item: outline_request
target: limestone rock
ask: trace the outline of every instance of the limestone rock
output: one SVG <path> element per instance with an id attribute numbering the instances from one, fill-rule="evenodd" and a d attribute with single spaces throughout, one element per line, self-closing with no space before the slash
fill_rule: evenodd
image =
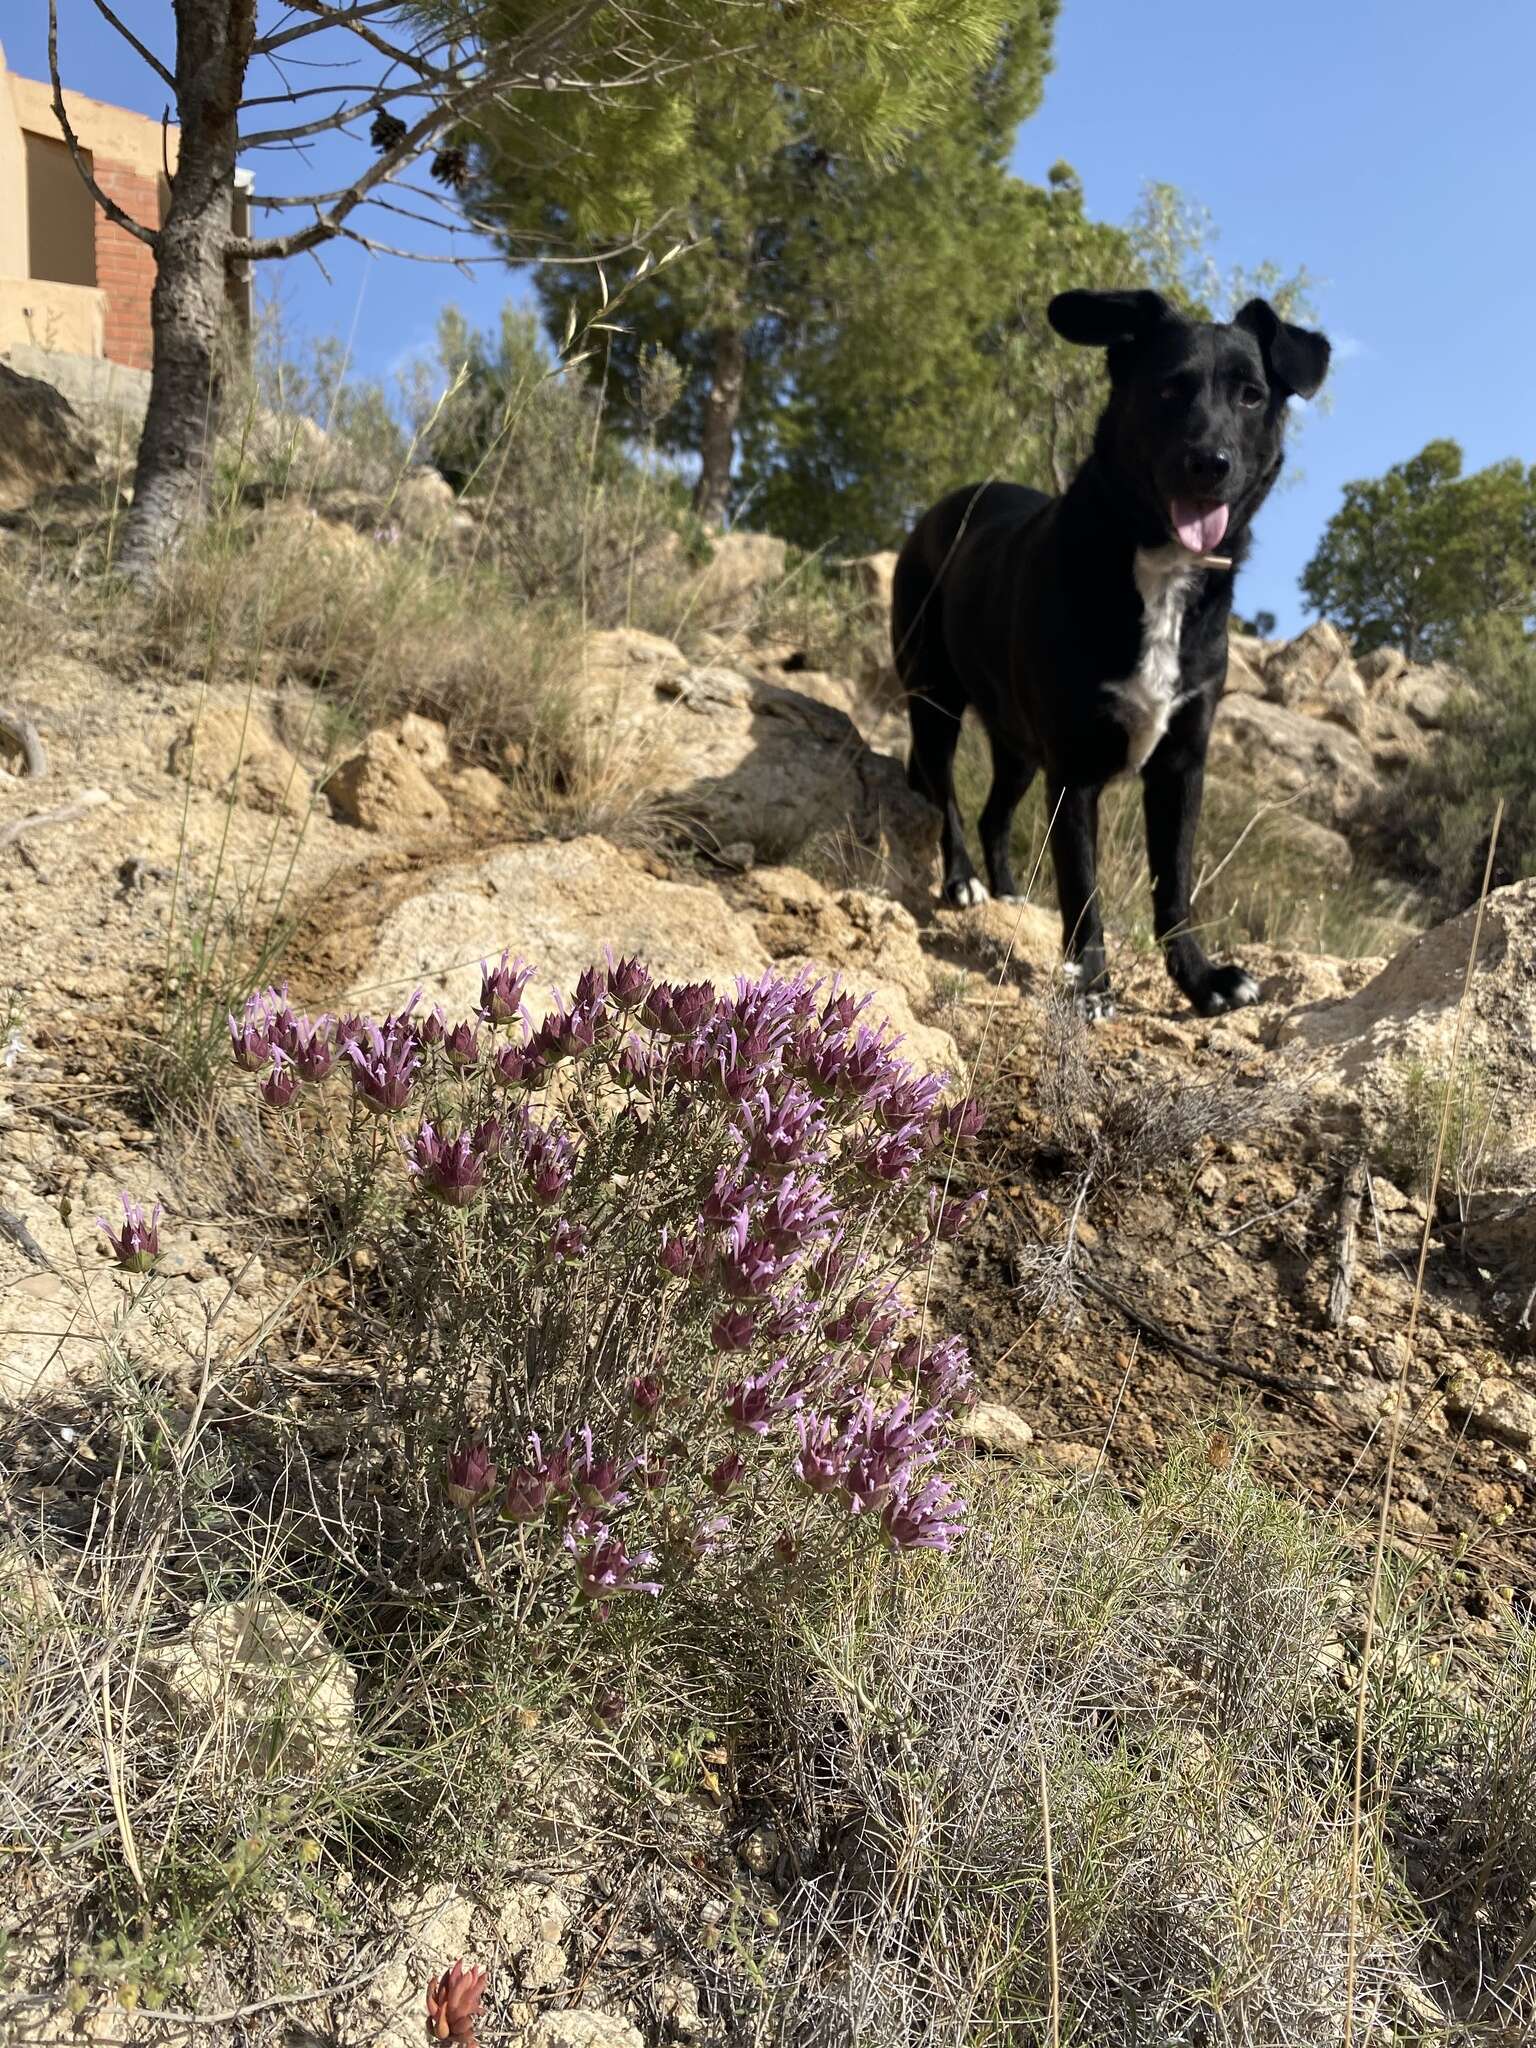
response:
<path id="1" fill-rule="evenodd" d="M 165 1716 L 197 1738 L 212 1729 L 220 1746 L 257 1772 L 315 1770 L 344 1756 L 354 1739 L 356 1675 L 344 1657 L 330 1645 L 318 1623 L 269 1593 L 207 1607 L 174 1643 L 148 1647 L 141 1657 L 145 1696 Z"/>
<path id="2" fill-rule="evenodd" d="M 714 536 L 711 558 L 699 576 L 689 601 L 706 617 L 750 615 L 760 594 L 785 580 L 787 544 L 776 535 L 738 531 Z"/>
<path id="3" fill-rule="evenodd" d="M 1406 654 L 1394 647 L 1380 647 L 1356 659 L 1356 669 L 1369 694 L 1375 696 L 1388 688 L 1407 672 L 1410 666 Z"/>
<path id="4" fill-rule="evenodd" d="M 534 1884 L 516 1885 L 504 1898 L 497 1916 L 497 1935 L 513 1962 L 521 1988 L 528 1992 L 548 1991 L 563 1982 L 567 1968 L 562 1942 L 569 1920 L 569 1909 L 557 1891 Z"/>
<path id="5" fill-rule="evenodd" d="M 1344 1002 L 1306 1006 L 1283 1021 L 1279 1039 L 1307 1057 L 1318 1080 L 1375 1122 L 1395 1116 L 1405 1073 L 1414 1064 L 1433 1077 L 1448 1072 L 1476 913 L 1470 909 L 1410 941 L 1363 989 Z M 1493 891 L 1487 902 L 1477 967 L 1473 977 L 1461 1055 L 1463 1073 L 1475 1073 L 1489 1100 L 1500 1105 L 1500 1147 L 1516 1155 L 1536 1144 L 1536 880 Z"/>
<path id="6" fill-rule="evenodd" d="M 1016 1411 L 1005 1404 L 981 1401 L 977 1403 L 959 1418 L 956 1427 L 957 1436 L 975 1447 L 1004 1457 L 1021 1458 L 1031 1453 L 1034 1445 L 1034 1431 Z"/>
<path id="7" fill-rule="evenodd" d="M 96 458 L 84 428 L 71 405 L 51 383 L 19 373 L 0 362 L 0 514 L 20 512 L 42 493 L 88 482 L 96 473 Z"/>
<path id="8" fill-rule="evenodd" d="M 224 797 L 233 791 L 237 800 L 255 809 L 297 817 L 307 815 L 312 799 L 312 780 L 295 757 L 274 734 L 261 707 L 242 703 L 215 702 L 206 706 L 197 722 L 185 728 L 172 745 L 169 762 L 171 773 L 190 778 L 193 786 Z"/>
<path id="9" fill-rule="evenodd" d="M 525 2038 L 526 2048 L 645 2048 L 642 2034 L 628 2019 L 596 2009 L 582 2009 L 542 2014 Z"/>
<path id="10" fill-rule="evenodd" d="M 1212 780 L 1241 777 L 1269 797 L 1297 796 L 1299 809 L 1323 825 L 1338 828 L 1348 825 L 1365 800 L 1377 794 L 1379 785 L 1369 753 L 1356 733 L 1272 701 L 1241 695 L 1227 695 L 1218 710 L 1211 738 L 1210 765 Z"/>
<path id="11" fill-rule="evenodd" d="M 1265 655 L 1265 644 L 1253 636 L 1233 634 L 1229 639 L 1226 693 L 1262 697 L 1265 693 L 1263 666 Z"/>
<path id="12" fill-rule="evenodd" d="M 1323 620 L 1271 653 L 1262 667 L 1266 699 L 1285 708 L 1341 725 L 1358 736 L 1367 732 L 1369 717 L 1365 688 L 1355 668 L 1347 642 L 1337 628 Z"/>
<path id="13" fill-rule="evenodd" d="M 926 882 L 937 840 L 937 814 L 908 790 L 901 762 L 867 747 L 847 711 L 800 690 L 730 666 L 692 666 L 667 642 L 628 631 L 589 635 L 577 684 L 577 706 L 589 731 L 600 733 L 613 767 L 630 770 L 654 792 L 667 813 L 692 828 L 705 848 L 749 842 L 761 862 L 789 859 L 812 841 L 843 839 L 886 862 L 894 881 Z"/>
<path id="14" fill-rule="evenodd" d="M 656 974 L 675 980 L 708 979 L 725 986 L 738 973 L 757 974 L 769 963 L 748 919 L 729 910 L 714 889 L 698 884 L 659 880 L 638 857 L 594 836 L 500 848 L 479 860 L 437 870 L 420 891 L 397 904 L 376 927 L 359 980 L 359 991 L 389 984 L 403 997 L 417 984 L 452 1013 L 469 1010 L 479 995 L 479 962 L 509 949 L 535 965 L 529 1000 L 535 1007 L 552 988 L 568 993 L 581 973 L 611 946 L 617 955 L 638 955 Z"/>
<path id="15" fill-rule="evenodd" d="M 322 786 L 337 820 L 375 832 L 403 833 L 445 823 L 451 813 L 447 800 L 434 786 L 421 764 L 421 750 L 403 741 L 399 732 L 386 729 L 370 734 L 361 750 L 336 767 Z"/>
<path id="16" fill-rule="evenodd" d="M 1450 1415 L 1464 1419 L 1470 1428 L 1523 1452 L 1536 1447 L 1536 1396 L 1502 1375 L 1466 1372 L 1453 1375 L 1444 1393 Z"/>

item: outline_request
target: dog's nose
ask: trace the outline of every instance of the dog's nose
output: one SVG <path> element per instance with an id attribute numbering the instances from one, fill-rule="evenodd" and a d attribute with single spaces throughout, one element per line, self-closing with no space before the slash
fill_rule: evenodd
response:
<path id="1" fill-rule="evenodd" d="M 1187 454 L 1186 465 L 1191 483 L 1198 486 L 1215 487 L 1225 483 L 1232 470 L 1233 460 L 1229 451 L 1218 448 L 1205 450 L 1192 450 Z"/>

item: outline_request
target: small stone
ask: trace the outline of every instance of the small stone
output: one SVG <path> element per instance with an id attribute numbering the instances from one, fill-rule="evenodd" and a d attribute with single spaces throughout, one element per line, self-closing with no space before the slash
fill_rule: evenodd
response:
<path id="1" fill-rule="evenodd" d="M 752 1830 L 738 1848 L 738 1858 L 746 1868 L 757 1875 L 764 1875 L 773 1869 L 779 1857 L 779 1843 L 775 1831 L 767 1826 Z"/>
<path id="2" fill-rule="evenodd" d="M 621 2016 L 594 2009 L 544 2013 L 536 2022 L 527 2039 L 528 2048 L 645 2048 L 643 2037 L 632 2023 Z"/>
<path id="3" fill-rule="evenodd" d="M 1010 1407 L 1001 1403 L 979 1402 L 957 1420 L 956 1435 L 980 1449 L 1008 1457 L 1023 1457 L 1029 1453 L 1034 1443 L 1034 1433 L 1029 1424 Z"/>

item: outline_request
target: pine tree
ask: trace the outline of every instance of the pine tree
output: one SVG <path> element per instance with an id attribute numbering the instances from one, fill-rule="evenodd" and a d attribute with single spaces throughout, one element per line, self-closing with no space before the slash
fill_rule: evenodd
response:
<path id="1" fill-rule="evenodd" d="M 838 395 L 850 351 L 889 331 L 909 337 L 920 378 L 942 377 L 942 351 L 994 312 L 1002 269 L 978 278 L 969 265 L 983 239 L 999 265 L 1006 260 L 1007 221 L 1017 206 L 1001 168 L 1015 128 L 1038 98 L 1057 0 L 848 0 L 830 9 L 813 46 L 787 7 L 783 32 L 799 36 L 793 71 L 769 40 L 735 63 L 693 75 L 675 95 L 643 94 L 627 107 L 573 107 L 560 151 L 528 146 L 511 121 L 481 151 L 481 216 L 518 249 L 540 240 L 549 262 L 538 280 L 553 332 L 563 332 L 569 305 L 588 318 L 600 311 L 601 289 L 590 259 L 602 242 L 622 242 L 637 221 L 658 220 L 656 244 L 684 237 L 692 247 L 630 302 L 590 373 L 608 378 L 610 418 L 620 432 L 634 428 L 642 361 L 659 346 L 683 369 L 683 394 L 665 424 L 669 449 L 698 459 L 697 508 L 718 524 L 731 504 L 736 447 L 746 450 L 744 481 L 791 531 L 805 526 L 779 487 L 791 447 L 836 490 L 844 463 L 822 433 L 853 429 L 857 394 Z M 930 253 L 946 194 L 968 208 L 967 220 Z M 872 531 L 872 515 L 853 507 L 849 530 Z M 912 394 L 906 411 L 931 419 L 933 407 Z M 938 155 L 965 168 L 958 175 L 924 160 Z M 852 449 L 846 460 L 865 478 L 869 461 Z M 924 298 L 934 313 L 921 335 Z"/>

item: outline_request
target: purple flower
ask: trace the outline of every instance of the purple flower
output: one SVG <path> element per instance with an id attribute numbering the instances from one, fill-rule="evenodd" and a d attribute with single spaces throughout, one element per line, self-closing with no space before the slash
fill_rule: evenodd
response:
<path id="1" fill-rule="evenodd" d="M 939 1117 L 939 1127 L 942 1134 L 961 1147 L 967 1147 L 975 1142 L 985 1127 L 985 1114 L 981 1104 L 968 1096 L 944 1110 Z"/>
<path id="2" fill-rule="evenodd" d="M 626 1698 L 623 1692 L 613 1689 L 605 1689 L 595 1696 L 593 1704 L 594 1715 L 605 1726 L 616 1727 L 623 1721 L 627 1708 Z"/>
<path id="3" fill-rule="evenodd" d="M 521 1086 L 536 1081 L 543 1072 L 543 1061 L 537 1049 L 531 1045 L 523 1046 L 508 1044 L 497 1049 L 490 1062 L 491 1079 L 504 1086 Z"/>
<path id="4" fill-rule="evenodd" d="M 726 1294 L 735 1301 L 755 1301 L 767 1295 L 787 1263 L 767 1239 L 746 1237 L 746 1226 L 743 1221 L 732 1234 L 729 1244 L 720 1257 L 720 1278 Z"/>
<path id="5" fill-rule="evenodd" d="M 570 1485 L 575 1496 L 584 1506 L 613 1508 L 624 1504 L 629 1496 L 622 1490 L 622 1483 L 632 1468 L 631 1464 L 622 1466 L 616 1458 L 596 1452 L 590 1425 L 581 1430 L 582 1451 L 573 1458 L 570 1467 Z"/>
<path id="6" fill-rule="evenodd" d="M 672 992 L 672 1008 L 678 1034 L 686 1037 L 702 1030 L 714 1017 L 720 1004 L 714 990 L 708 983 L 678 985 Z"/>
<path id="7" fill-rule="evenodd" d="M 739 1432 L 765 1436 L 776 1421 L 801 1405 L 804 1396 L 797 1391 L 783 1396 L 778 1390 L 789 1361 L 780 1358 L 762 1372 L 748 1376 L 725 1391 L 723 1403 L 733 1427 Z"/>
<path id="8" fill-rule="evenodd" d="M 702 1520 L 687 1538 L 686 1549 L 694 1560 L 700 1560 L 713 1554 L 730 1533 L 732 1525 L 728 1515 L 718 1514 Z"/>
<path id="9" fill-rule="evenodd" d="M 474 1067 L 479 1057 L 478 1035 L 474 1024 L 468 1020 L 462 1020 L 448 1029 L 443 1038 L 444 1052 L 450 1064 L 459 1068 Z"/>
<path id="10" fill-rule="evenodd" d="M 593 1049 L 605 1020 L 600 1005 L 577 1002 L 568 1011 L 559 1002 L 538 1028 L 531 1042 L 547 1064 L 554 1064 Z"/>
<path id="11" fill-rule="evenodd" d="M 446 1462 L 446 1492 L 453 1505 L 465 1511 L 472 1511 L 496 1489 L 497 1469 L 483 1440 L 466 1447 L 460 1447 L 450 1454 Z"/>
<path id="12" fill-rule="evenodd" d="M 300 1075 L 294 1062 L 280 1046 L 274 1043 L 271 1049 L 272 1069 L 261 1080 L 258 1085 L 263 1101 L 273 1109 L 286 1109 L 300 1090 Z"/>
<path id="13" fill-rule="evenodd" d="M 797 1290 L 777 1303 L 771 1305 L 758 1324 L 758 1337 L 766 1343 L 784 1343 L 804 1333 L 816 1318 L 814 1308 L 804 1294 Z"/>
<path id="14" fill-rule="evenodd" d="M 655 1563 L 655 1553 L 643 1550 L 631 1557 L 622 1540 L 601 1526 L 593 1532 L 591 1542 L 583 1550 L 573 1532 L 567 1532 L 566 1545 L 575 1560 L 578 1590 L 581 1597 L 595 1603 L 600 1615 L 606 1614 L 608 1603 L 616 1596 L 639 1593 L 658 1595 L 661 1589 L 659 1581 L 643 1579 L 637 1575 Z"/>
<path id="15" fill-rule="evenodd" d="M 931 1189 L 928 1198 L 928 1234 L 935 1241 L 950 1241 L 961 1235 L 975 1221 L 988 1202 L 988 1193 L 984 1188 L 963 1199 L 946 1201 L 938 1189 Z"/>
<path id="16" fill-rule="evenodd" d="M 711 1340 L 716 1349 L 727 1352 L 739 1352 L 749 1349 L 754 1337 L 755 1319 L 751 1312 L 743 1310 L 728 1310 L 716 1320 L 711 1329 Z"/>
<path id="17" fill-rule="evenodd" d="M 484 1188 L 486 1160 L 500 1150 L 503 1132 L 498 1121 L 491 1118 L 472 1131 L 466 1128 L 450 1139 L 434 1129 L 430 1121 L 424 1121 L 413 1139 L 402 1140 L 408 1171 L 419 1178 L 425 1191 L 450 1207 L 466 1207 L 477 1198 Z"/>
<path id="18" fill-rule="evenodd" d="M 610 966 L 608 977 L 608 993 L 615 1006 L 622 1011 L 629 1012 L 639 1007 L 650 988 L 652 979 L 648 970 L 635 958 L 622 958 Z"/>
<path id="19" fill-rule="evenodd" d="M 285 1043 L 287 1031 L 296 1021 L 288 1007 L 286 985 L 281 989 L 269 987 L 247 997 L 240 1019 L 231 1014 L 227 1018 L 234 1060 L 246 1071 L 256 1072 L 266 1065 L 274 1043 Z"/>
<path id="20" fill-rule="evenodd" d="M 763 1087 L 751 1099 L 740 1104 L 734 1116 L 745 1142 L 748 1156 L 754 1165 L 781 1170 L 792 1166 L 814 1164 L 824 1156 L 825 1117 L 819 1104 L 801 1082 L 790 1082 L 776 1102 Z"/>
<path id="21" fill-rule="evenodd" d="M 795 1474 L 809 1491 L 818 1494 L 829 1494 L 842 1490 L 848 1471 L 848 1447 L 846 1438 L 834 1419 L 824 1416 L 799 1414 L 793 1419 L 800 1447 L 792 1465 Z"/>
<path id="22" fill-rule="evenodd" d="M 861 1026 L 849 1046 L 841 1080 L 844 1093 L 872 1103 L 906 1078 L 910 1070 L 895 1052 L 895 1041 L 884 1031 Z"/>
<path id="23" fill-rule="evenodd" d="M 930 1121 L 946 1080 L 942 1075 L 909 1076 L 892 1084 L 874 1103 L 876 1113 L 889 1130 L 903 1130 L 910 1126 L 924 1127 Z"/>
<path id="24" fill-rule="evenodd" d="M 331 1071 L 335 1061 L 334 1019 L 326 1014 L 314 1020 L 296 1017 L 291 1020 L 282 1047 L 301 1079 L 309 1083 L 321 1082 Z"/>
<path id="25" fill-rule="evenodd" d="M 914 1417 L 910 1398 L 905 1396 L 883 1413 L 878 1413 L 868 1395 L 860 1403 L 848 1428 L 848 1468 L 844 1490 L 851 1509 L 856 1514 L 883 1507 L 887 1500 L 906 1489 L 914 1471 L 935 1457 L 934 1433 L 941 1419 L 939 1411 L 933 1407 Z"/>
<path id="26" fill-rule="evenodd" d="M 745 1460 L 739 1452 L 732 1451 L 708 1474 L 708 1484 L 718 1497 L 725 1499 L 741 1481 L 745 1471 Z"/>
<path id="27" fill-rule="evenodd" d="M 963 1530 L 964 1505 L 944 1481 L 930 1478 L 919 1490 L 888 1500 L 881 1513 L 882 1537 L 891 1549 L 900 1551 L 923 1548 L 947 1551 Z"/>
<path id="28" fill-rule="evenodd" d="M 800 1076 L 820 1099 L 829 1100 L 837 1093 L 848 1063 L 848 1049 L 840 1037 L 830 1036 L 821 1028 L 813 1027 L 798 1033 L 786 1049 L 785 1064 Z"/>
<path id="29" fill-rule="evenodd" d="M 443 1043 L 447 1032 L 447 1021 L 442 1006 L 438 1003 L 427 1016 L 418 1018 L 415 1029 L 418 1042 L 425 1048 Z"/>
<path id="30" fill-rule="evenodd" d="M 635 1420 L 643 1427 L 650 1427 L 655 1421 L 665 1398 L 665 1385 L 656 1374 L 644 1374 L 632 1377 L 630 1387 L 630 1409 Z"/>
<path id="31" fill-rule="evenodd" d="M 97 1217 L 98 1226 L 104 1233 L 118 1266 L 126 1272 L 143 1273 L 152 1267 L 160 1253 L 159 1224 L 164 1212 L 159 1203 L 147 1217 L 142 1204 L 123 1192 L 120 1197 L 125 1219 L 120 1230 L 114 1231 L 105 1217 Z"/>
<path id="32" fill-rule="evenodd" d="M 858 1167 L 865 1176 L 877 1182 L 887 1184 L 899 1183 L 908 1179 L 922 1157 L 921 1131 L 918 1126 L 907 1125 L 876 1140 L 861 1149 L 855 1156 Z"/>
<path id="33" fill-rule="evenodd" d="M 716 1173 L 709 1193 L 705 1198 L 700 1211 L 701 1224 L 711 1227 L 734 1227 L 750 1215 L 753 1193 L 751 1183 L 743 1183 L 738 1172 L 731 1168 L 721 1168 Z"/>
<path id="34" fill-rule="evenodd" d="M 794 1535 L 788 1531 L 782 1531 L 776 1536 L 773 1546 L 773 1553 L 779 1564 L 787 1569 L 795 1565 L 800 1553 L 800 1547 Z"/>
<path id="35" fill-rule="evenodd" d="M 586 1257 L 590 1249 L 588 1234 L 584 1225 L 561 1216 L 554 1224 L 547 1247 L 550 1256 L 557 1262 L 576 1262 Z"/>
<path id="36" fill-rule="evenodd" d="M 646 1089 L 664 1068 L 664 1060 L 636 1037 L 632 1036 L 625 1040 L 617 1059 L 618 1076 L 627 1086 Z"/>
<path id="37" fill-rule="evenodd" d="M 570 1185 L 576 1151 L 570 1140 L 556 1127 L 543 1127 L 530 1123 L 526 1128 L 523 1145 L 523 1161 L 531 1194 L 537 1203 L 547 1207 L 560 1200 Z"/>
<path id="38" fill-rule="evenodd" d="M 505 1519 L 519 1523 L 529 1523 L 541 1519 L 551 1496 L 551 1487 L 546 1475 L 531 1467 L 518 1467 L 510 1475 L 501 1506 L 501 1513 Z"/>
<path id="39" fill-rule="evenodd" d="M 950 1336 L 938 1339 L 930 1347 L 915 1337 L 906 1339 L 896 1350 L 894 1360 L 896 1369 L 911 1378 L 925 1397 L 938 1406 L 952 1408 L 970 1399 L 973 1382 L 968 1353 L 962 1339 Z"/>
<path id="40" fill-rule="evenodd" d="M 846 1034 L 871 1001 L 869 994 L 857 999 L 848 991 L 834 990 L 822 1009 L 821 1024 L 828 1033 Z"/>
<path id="41" fill-rule="evenodd" d="M 532 969 L 521 960 L 511 961 L 509 952 L 504 950 L 499 963 L 493 968 L 482 960 L 479 1011 L 484 1021 L 500 1024 L 512 1021 L 519 1013 L 524 992 L 532 975 Z"/>
<path id="42" fill-rule="evenodd" d="M 791 1172 L 779 1183 L 758 1221 L 758 1230 L 781 1251 L 787 1251 L 829 1228 L 835 1218 L 835 1210 L 827 1191 L 813 1174 Z"/>
<path id="43" fill-rule="evenodd" d="M 653 983 L 642 1000 L 641 1007 L 642 1020 L 654 1030 L 667 1035 L 681 1035 L 673 1003 L 675 991 L 671 983 L 658 981 Z"/>
<path id="44" fill-rule="evenodd" d="M 855 1263 L 854 1255 L 844 1247 L 840 1235 L 827 1245 L 809 1262 L 808 1273 L 810 1285 L 817 1294 L 824 1296 L 834 1291 L 846 1273 L 852 1269 Z"/>
<path id="45" fill-rule="evenodd" d="M 348 1038 L 341 1049 L 353 1068 L 353 1089 L 366 1108 L 377 1114 L 391 1114 L 405 1107 L 421 1067 L 421 1053 L 409 1015 L 419 996 L 419 990 L 403 1012 L 387 1017 L 382 1026 L 371 1020 L 358 1020 L 357 1035 Z"/>
<path id="46" fill-rule="evenodd" d="M 692 1279 L 707 1271 L 713 1260 L 713 1250 L 697 1236 L 685 1237 L 675 1236 L 664 1226 L 657 1258 L 658 1267 L 666 1278 Z"/>

